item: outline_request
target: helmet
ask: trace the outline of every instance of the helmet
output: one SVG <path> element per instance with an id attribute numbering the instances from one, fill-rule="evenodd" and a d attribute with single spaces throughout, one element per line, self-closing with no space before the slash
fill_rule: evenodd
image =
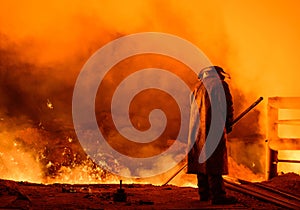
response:
<path id="1" fill-rule="evenodd" d="M 218 73 L 219 77 L 223 80 L 226 76 L 229 78 L 230 78 L 229 74 L 226 73 L 221 67 L 217 66 L 210 66 L 203 68 L 198 75 L 199 80 L 200 79 L 204 79 L 206 76 L 211 75 L 215 75 L 213 74 Z"/>

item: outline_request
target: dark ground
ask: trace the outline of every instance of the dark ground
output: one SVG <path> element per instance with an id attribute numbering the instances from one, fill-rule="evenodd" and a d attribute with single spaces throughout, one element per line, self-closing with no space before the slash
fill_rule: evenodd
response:
<path id="1" fill-rule="evenodd" d="M 228 190 L 228 194 L 238 198 L 238 203 L 234 205 L 211 205 L 210 202 L 200 202 L 198 199 L 197 189 L 190 187 L 179 187 L 171 185 L 163 186 L 156 186 L 148 184 L 124 184 L 123 187 L 127 196 L 126 202 L 118 202 L 114 201 L 114 197 L 120 185 L 115 184 L 87 184 L 81 185 L 59 184 L 50 184 L 48 185 L 23 182 L 17 182 L 6 180 L 0 180 L 0 209 L 281 209 L 275 205 L 257 200 L 249 196 Z M 299 195 L 300 189 L 300 177 L 296 174 L 290 173 L 275 178 L 265 183 L 271 186 Z"/>

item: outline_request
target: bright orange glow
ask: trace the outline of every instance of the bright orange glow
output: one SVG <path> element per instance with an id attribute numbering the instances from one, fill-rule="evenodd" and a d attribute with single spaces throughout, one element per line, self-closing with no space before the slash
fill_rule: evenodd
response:
<path id="1" fill-rule="evenodd" d="M 278 172 L 279 174 L 282 173 L 294 172 L 300 174 L 300 164 L 298 163 L 283 162 L 279 162 L 278 165 Z M 298 150 L 281 150 L 283 151 L 279 151 L 278 155 L 278 159 L 281 160 L 285 160 L 300 161 L 300 151 Z"/>
<path id="2" fill-rule="evenodd" d="M 278 118 L 281 120 L 285 120 L 283 123 L 278 126 L 278 136 L 282 138 L 300 138 L 300 110 L 298 109 L 279 109 Z"/>
<path id="3" fill-rule="evenodd" d="M 298 146 L 300 143 L 300 110 L 298 109 L 279 109 L 278 118 L 284 122 L 278 126 L 278 136 L 281 138 L 295 138 L 299 139 L 299 141 Z M 300 174 L 300 164 L 298 163 L 286 162 L 279 162 L 278 165 L 278 172 L 281 173 L 294 172 Z M 281 160 L 287 160 L 300 161 L 300 151 L 298 150 L 280 150 L 278 153 L 278 159 Z"/>
<path id="4" fill-rule="evenodd" d="M 95 51 L 108 42 L 123 35 L 140 32 L 151 31 L 170 33 L 185 38 L 200 48 L 210 59 L 214 64 L 222 66 L 232 76 L 231 85 L 235 95 L 244 97 L 237 97 L 236 110 L 243 109 L 246 104 L 250 104 L 259 96 L 267 97 L 276 96 L 300 96 L 300 88 L 299 84 L 300 72 L 299 52 L 300 46 L 300 15 L 299 11 L 300 1 L 263 1 L 255 0 L 247 3 L 243 1 L 199 0 L 182 1 L 170 0 L 161 1 L 157 0 L 97 1 L 99 0 L 83 1 L 79 0 L 69 1 L 44 2 L 36 0 L 24 1 L 1 1 L 0 14 L 0 53 L 5 50 L 12 54 L 17 54 L 11 59 L 16 65 L 13 70 L 9 69 L 12 81 L 19 84 L 28 95 L 34 95 L 36 90 L 43 97 L 37 98 L 47 110 L 34 108 L 34 112 L 41 114 L 33 120 L 43 120 L 47 122 L 48 118 L 44 117 L 48 112 L 61 111 L 55 120 L 71 120 L 64 115 L 71 110 L 66 104 L 71 101 L 69 95 L 65 96 L 62 90 L 72 90 L 76 78 L 83 64 Z M 19 180 L 38 182 L 92 182 L 97 181 L 99 177 L 92 177 L 82 172 L 91 170 L 82 166 L 75 167 L 72 172 L 68 167 L 61 168 L 61 173 L 56 180 L 44 180 L 40 162 L 34 159 L 29 149 L 22 146 L 15 141 L 17 137 L 35 142 L 43 142 L 46 138 L 31 130 L 27 130 L 17 124 L 13 130 L 7 128 L 10 120 L 6 115 L 12 107 L 4 107 L 0 107 L 0 137 L 6 141 L 0 141 L 0 178 L 8 178 Z M 254 124 L 263 136 L 266 131 L 266 102 L 262 105 L 262 114 L 258 120 L 260 124 Z M 288 127 L 284 125 L 279 128 L 279 134 L 283 136 L 300 136 L 298 127 Z M 23 118 L 23 109 L 13 121 L 29 124 L 33 122 Z M 33 64 L 25 72 L 30 74 L 24 74 L 17 76 L 21 68 L 18 62 L 22 64 Z M 31 77 L 37 77 L 38 88 L 22 79 L 26 76 Z M 68 136 L 59 136 L 68 143 L 74 143 L 75 138 Z M 300 114 L 290 113 L 280 113 L 281 116 L 293 115 L 300 120 Z M 0 63 L 0 74 L 6 75 L 6 67 Z M 5 93 L 0 88 L 0 98 L 10 101 L 4 97 Z M 186 185 L 194 185 L 193 180 L 186 179 Z M 243 128 L 245 133 L 252 129 L 247 125 Z M 26 107 L 40 106 L 27 102 Z M 58 97 L 53 99 L 49 96 L 49 92 Z M 44 124 L 40 123 L 38 127 L 44 130 Z M 235 176 L 239 176 L 238 172 L 240 165 L 236 170 Z M 52 162 L 47 162 L 46 166 L 51 167 Z M 112 177 L 111 182 L 117 181 L 116 177 Z M 57 87 L 57 82 L 62 85 L 61 89 Z M 124 173 L 129 173 L 125 168 Z M 51 112 L 49 116 L 55 115 Z M 15 100 L 22 100 L 16 97 Z M 253 179 L 257 178 L 254 174 Z"/>

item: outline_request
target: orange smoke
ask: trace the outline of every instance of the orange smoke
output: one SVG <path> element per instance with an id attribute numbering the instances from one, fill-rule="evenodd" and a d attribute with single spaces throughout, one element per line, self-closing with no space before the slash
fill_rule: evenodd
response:
<path id="1" fill-rule="evenodd" d="M 84 2 L 78 1 L 69 1 L 45 3 L 38 1 L 28 1 L 24 2 L 14 1 L 2 3 L 0 10 L 0 18 L 1 34 L 8 38 L 1 40 L 1 47 L 13 45 L 26 61 L 48 63 L 65 63 L 74 56 L 84 56 L 83 62 L 97 49 L 109 41 L 124 34 L 147 31 L 157 31 L 175 34 L 191 41 L 206 53 L 213 63 L 224 66 L 232 75 L 232 81 L 242 92 L 253 95 L 273 96 L 280 95 L 296 95 L 300 92 L 297 87 L 299 63 L 298 58 L 298 50 L 300 46 L 299 8 L 299 1 L 284 2 L 264 1 L 256 1 L 249 3 L 227 1 L 226 3 L 221 1 L 189 1 L 189 3 L 173 1 L 157 1 L 153 0 L 145 1 L 132 0 L 124 1 L 94 1 Z M 79 67 L 75 70 L 68 70 L 78 74 Z"/>

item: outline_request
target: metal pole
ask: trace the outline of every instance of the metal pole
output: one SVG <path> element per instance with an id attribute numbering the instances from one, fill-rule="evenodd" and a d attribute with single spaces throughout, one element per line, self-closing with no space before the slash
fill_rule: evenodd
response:
<path id="1" fill-rule="evenodd" d="M 259 97 L 255 102 L 239 115 L 233 120 L 232 125 L 234 125 L 236 123 L 251 110 L 260 103 L 263 99 L 263 97 Z M 165 186 L 166 185 L 174 178 L 185 168 L 187 167 L 187 163 L 184 163 L 186 164 L 182 167 L 167 180 L 162 186 Z"/>
<path id="2" fill-rule="evenodd" d="M 263 97 L 259 97 L 254 103 L 245 110 L 233 120 L 232 125 L 234 125 L 236 123 L 245 115 L 256 106 L 263 100 Z"/>

